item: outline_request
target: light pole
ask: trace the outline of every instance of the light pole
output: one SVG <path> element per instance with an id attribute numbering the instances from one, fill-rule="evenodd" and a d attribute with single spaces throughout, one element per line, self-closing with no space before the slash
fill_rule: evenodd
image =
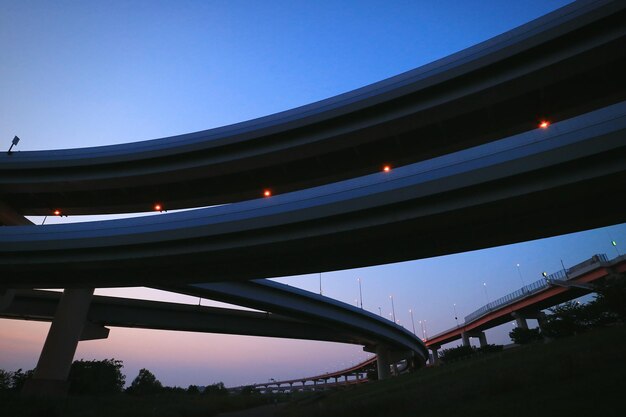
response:
<path id="1" fill-rule="evenodd" d="M 362 292 L 362 289 L 361 280 L 362 279 L 358 278 L 357 279 L 359 285 L 359 289 L 360 303 L 361 309 L 363 309 Z"/>
<path id="2" fill-rule="evenodd" d="M 522 275 L 520 268 L 520 264 L 518 263 L 516 264 L 518 273 L 524 289 L 525 286 L 525 283 L 523 278 Z"/>
<path id="3" fill-rule="evenodd" d="M 396 320 L 395 313 L 395 309 L 394 304 L 393 295 L 390 295 L 389 297 L 391 301 L 393 317 L 394 324 Z"/>
<path id="4" fill-rule="evenodd" d="M 616 251 L 618 256 L 621 256 L 621 254 L 617 247 L 617 242 L 615 240 L 611 240 L 611 243 L 613 247 L 614 247 Z"/>
<path id="5" fill-rule="evenodd" d="M 424 330 L 424 338 L 427 339 L 428 339 L 427 331 L 426 320 L 423 320 Z"/>
<path id="6" fill-rule="evenodd" d="M 409 309 L 409 312 L 411 317 L 412 327 L 414 335 L 416 335 L 414 320 L 413 311 L 412 309 Z"/>
<path id="7" fill-rule="evenodd" d="M 382 318 L 382 311 L 380 306 L 378 307 L 379 311 L 379 314 Z"/>
<path id="8" fill-rule="evenodd" d="M 487 307 L 490 308 L 489 305 L 489 299 L 487 291 L 487 285 L 485 281 L 483 284 L 483 286 L 484 290 L 487 303 Z"/>
<path id="9" fill-rule="evenodd" d="M 321 296 L 322 294 L 322 274 L 320 271 L 319 276 L 319 292 Z"/>
<path id="10" fill-rule="evenodd" d="M 454 302 L 453 306 L 455 319 L 457 327 L 459 326 L 458 319 L 458 317 L 456 309 L 456 305 Z"/>

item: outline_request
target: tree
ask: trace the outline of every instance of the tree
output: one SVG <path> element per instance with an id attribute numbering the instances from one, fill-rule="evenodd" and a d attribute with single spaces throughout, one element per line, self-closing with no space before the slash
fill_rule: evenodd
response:
<path id="1" fill-rule="evenodd" d="M 546 316 L 546 320 L 541 326 L 543 335 L 550 338 L 555 338 L 573 335 L 581 332 L 590 327 L 590 321 L 585 307 L 576 302 L 570 301 L 549 309 L 553 314 Z"/>
<path id="2" fill-rule="evenodd" d="M 611 315 L 616 319 L 621 320 L 622 322 L 626 321 L 626 277 L 620 276 L 619 277 L 609 278 L 598 286 L 597 293 L 595 301 L 601 310 Z"/>
<path id="3" fill-rule="evenodd" d="M 138 376 L 134 379 L 131 385 L 127 390 L 128 393 L 135 395 L 149 395 L 159 393 L 163 388 L 161 382 L 156 379 L 155 375 L 148 370 L 143 367 L 139 372 Z"/>
<path id="4" fill-rule="evenodd" d="M 121 393 L 124 386 L 125 376 L 120 372 L 123 365 L 122 361 L 113 359 L 86 361 L 83 360 L 74 361 L 71 367 L 69 378 L 70 386 L 70 393 L 80 395 L 108 394 Z"/>
<path id="5" fill-rule="evenodd" d="M 0 368 L 0 390 L 7 390 L 11 388 L 11 379 L 12 373 L 4 370 Z"/>
<path id="6" fill-rule="evenodd" d="M 22 391 L 21 390 L 26 380 L 32 378 L 35 370 L 29 370 L 24 373 L 21 368 L 11 374 L 11 389 L 18 391 Z"/>
<path id="7" fill-rule="evenodd" d="M 223 383 L 224 382 L 219 382 L 206 386 L 203 392 L 205 395 L 220 396 L 224 395 L 228 395 L 228 391 L 225 387 Z"/>

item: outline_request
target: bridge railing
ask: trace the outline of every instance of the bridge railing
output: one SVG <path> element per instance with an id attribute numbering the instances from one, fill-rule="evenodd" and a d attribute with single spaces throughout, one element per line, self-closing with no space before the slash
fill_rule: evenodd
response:
<path id="1" fill-rule="evenodd" d="M 608 258 L 606 254 L 596 254 L 590 258 L 569 268 L 563 269 L 549 275 L 545 278 L 534 282 L 521 288 L 516 291 L 499 298 L 476 310 L 465 317 L 466 324 L 496 309 L 509 304 L 545 289 L 551 285 L 549 281 L 554 280 L 568 280 L 574 278 L 580 272 L 588 267 L 598 263 L 609 262 Z"/>

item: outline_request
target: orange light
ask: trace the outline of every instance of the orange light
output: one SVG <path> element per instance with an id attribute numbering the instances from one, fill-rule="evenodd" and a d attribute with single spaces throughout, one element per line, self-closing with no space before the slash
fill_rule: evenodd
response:
<path id="1" fill-rule="evenodd" d="M 161 204 L 158 203 L 154 205 L 154 210 L 157 211 L 162 211 L 163 208 Z"/>
<path id="2" fill-rule="evenodd" d="M 392 168 L 388 165 L 386 165 L 383 167 L 383 171 L 385 172 L 389 172 L 391 169 Z"/>
<path id="3" fill-rule="evenodd" d="M 265 189 L 263 193 L 264 197 L 270 197 L 272 193 L 271 192 L 269 189 Z"/>
<path id="4" fill-rule="evenodd" d="M 61 211 L 59 209 L 55 209 L 57 210 L 54 210 L 53 214 L 57 216 L 60 216 L 61 215 Z"/>
<path id="5" fill-rule="evenodd" d="M 550 124 L 550 122 L 546 120 L 542 120 L 539 124 L 539 127 L 543 129 L 547 128 Z"/>

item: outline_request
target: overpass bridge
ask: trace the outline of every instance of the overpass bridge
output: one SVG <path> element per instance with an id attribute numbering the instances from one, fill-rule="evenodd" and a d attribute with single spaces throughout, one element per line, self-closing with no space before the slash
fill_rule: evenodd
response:
<path id="1" fill-rule="evenodd" d="M 626 255 L 622 255 L 610 260 L 603 254 L 594 256 L 572 267 L 555 272 L 514 292 L 497 299 L 483 306 L 465 317 L 463 324 L 442 332 L 424 340 L 427 347 L 431 350 L 434 362 L 438 360 L 437 352 L 443 345 L 459 339 L 463 340 L 463 345 L 468 346 L 470 337 L 478 337 L 481 346 L 485 346 L 487 342 L 484 331 L 515 319 L 518 327 L 528 328 L 526 320 L 530 318 L 537 319 L 541 322 L 543 315 L 542 310 L 546 309 L 589 293 L 593 291 L 593 284 L 609 277 L 618 277 L 625 280 L 626 274 Z"/>
<path id="2" fill-rule="evenodd" d="M 262 118 L 214 129 L 148 141 L 92 148 L 0 154 L 0 198 L 19 215 L 51 215 L 57 210 L 66 215 L 140 212 L 151 211 L 157 202 L 166 210 L 237 202 L 261 197 L 266 188 L 276 195 L 380 172 L 383 165 L 404 166 L 535 129 L 541 119 L 558 122 L 626 100 L 626 52 L 623 47 L 626 40 L 626 7 L 622 1 L 588 0 L 573 3 L 503 34 L 427 65 L 374 84 L 329 99 Z"/>
<path id="3" fill-rule="evenodd" d="M 260 383 L 230 388 L 229 391 L 234 392 L 240 392 L 245 389 L 253 390 L 260 393 L 288 393 L 300 391 L 321 391 L 349 386 L 367 382 L 369 381 L 368 373 L 372 372 L 377 366 L 377 357 L 372 357 L 360 363 L 344 369 L 315 376 L 278 381 L 271 379 L 266 383 Z"/>
<path id="4" fill-rule="evenodd" d="M 617 204 L 596 204 L 623 195 L 626 190 L 626 84 L 623 77 L 626 61 L 624 16 L 626 4 L 618 1 L 593 0 L 577 2 L 479 45 L 410 72 L 322 102 L 237 125 L 159 140 L 107 147 L 0 155 L 0 222 L 6 225 L 27 224 L 24 215 L 117 213 L 147 211 L 160 206 L 161 211 L 228 202 L 221 207 L 135 219 L 69 225 L 0 227 L 0 283 L 6 297 L 14 288 L 67 287 L 39 362 L 37 380 L 43 385 L 64 380 L 96 286 L 172 286 L 189 288 L 200 282 L 236 281 L 371 265 L 420 258 L 521 241 L 626 221 L 626 215 Z M 535 129 L 540 118 L 555 122 L 546 129 Z M 377 173 L 385 163 L 394 169 Z M 266 189 L 271 197 L 249 200 L 262 195 Z M 322 255 L 312 259 L 311 250 Z"/>

